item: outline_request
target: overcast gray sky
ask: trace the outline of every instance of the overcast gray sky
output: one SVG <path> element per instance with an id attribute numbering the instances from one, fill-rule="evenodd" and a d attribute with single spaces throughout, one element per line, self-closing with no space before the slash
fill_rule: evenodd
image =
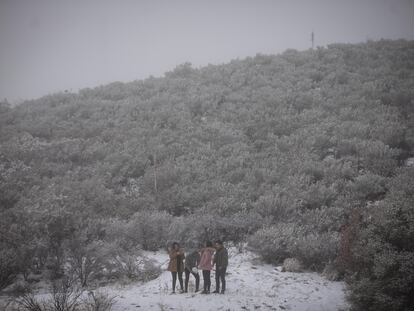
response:
<path id="1" fill-rule="evenodd" d="M 414 39 L 414 0 L 205 0 L 31 0 L 0 0 L 0 97 L 11 100 L 32 98 L 67 89 L 77 92 L 79 88 L 90 87 L 115 81 L 129 81 L 146 78 L 150 75 L 159 76 L 187 60 L 197 67 L 211 63 L 223 63 L 235 58 L 242 58 L 260 53 L 278 53 L 288 48 L 301 50 L 310 48 L 310 33 L 314 30 L 316 46 L 337 42 L 352 43 L 384 38 L 395 39 L 399 38 Z"/>

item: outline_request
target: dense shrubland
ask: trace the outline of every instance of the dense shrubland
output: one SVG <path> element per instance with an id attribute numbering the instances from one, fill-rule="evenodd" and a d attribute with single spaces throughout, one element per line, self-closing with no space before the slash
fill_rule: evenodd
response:
<path id="1" fill-rule="evenodd" d="M 233 242 L 246 241 L 269 262 L 280 263 L 287 258 L 297 258 L 306 269 L 323 270 L 327 265 L 334 266 L 350 283 L 352 305 L 358 310 L 407 310 L 412 307 L 414 237 L 413 194 L 414 173 L 412 168 L 402 168 L 405 159 L 412 155 L 414 143 L 414 42 L 382 40 L 363 44 L 336 44 L 302 52 L 288 50 L 279 55 L 259 55 L 217 66 L 211 65 L 198 69 L 184 63 L 162 77 L 81 90 L 78 94 L 65 93 L 49 95 L 11 108 L 5 103 L 0 103 L 0 205 L 1 265 L 0 286 L 4 288 L 18 276 L 28 280 L 47 270 L 52 280 L 72 273 L 84 287 L 92 281 L 117 279 L 122 275 L 142 279 L 131 261 L 140 249 L 151 250 L 165 247 L 169 241 L 178 240 L 189 245 L 208 238 L 220 237 Z"/>

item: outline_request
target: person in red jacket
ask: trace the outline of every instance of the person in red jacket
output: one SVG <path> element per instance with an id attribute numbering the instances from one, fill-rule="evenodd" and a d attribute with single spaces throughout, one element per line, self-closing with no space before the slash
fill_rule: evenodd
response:
<path id="1" fill-rule="evenodd" d="M 206 294 L 210 293 L 211 282 L 210 275 L 212 268 L 212 260 L 215 249 L 213 246 L 211 241 L 206 241 L 204 249 L 203 247 L 200 252 L 200 256 L 199 269 L 202 270 L 203 277 L 204 289 L 201 294 Z"/>

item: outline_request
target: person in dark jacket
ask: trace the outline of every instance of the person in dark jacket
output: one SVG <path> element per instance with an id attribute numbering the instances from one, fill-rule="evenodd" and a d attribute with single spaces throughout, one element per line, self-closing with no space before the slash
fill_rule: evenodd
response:
<path id="1" fill-rule="evenodd" d="M 215 277 L 216 281 L 216 288 L 214 292 L 212 293 L 219 293 L 224 294 L 225 292 L 226 286 L 226 282 L 225 277 L 228 264 L 228 252 L 226 248 L 225 249 L 223 243 L 221 240 L 217 240 L 215 243 L 216 252 L 213 261 L 213 265 L 216 265 L 216 273 Z M 221 282 L 221 293 L 220 290 L 220 280 Z"/>
<path id="2" fill-rule="evenodd" d="M 187 254 L 185 261 L 185 271 L 184 269 L 185 275 L 185 291 L 187 294 L 188 290 L 188 285 L 189 281 L 190 273 L 195 277 L 196 283 L 196 287 L 195 292 L 198 292 L 199 290 L 200 276 L 199 278 L 198 268 L 197 268 L 200 261 L 200 255 L 197 249 L 194 249 L 196 250 L 192 250 L 189 254 Z"/>
<path id="3" fill-rule="evenodd" d="M 174 242 L 171 249 L 169 253 L 169 257 L 170 259 L 168 267 L 168 271 L 170 271 L 172 275 L 172 292 L 174 295 L 176 286 L 177 274 L 179 280 L 181 291 L 182 292 L 184 291 L 183 286 L 183 280 L 182 275 L 184 270 L 184 266 L 183 261 L 185 257 L 184 251 L 180 249 L 180 247 L 179 243 L 175 242 Z"/>

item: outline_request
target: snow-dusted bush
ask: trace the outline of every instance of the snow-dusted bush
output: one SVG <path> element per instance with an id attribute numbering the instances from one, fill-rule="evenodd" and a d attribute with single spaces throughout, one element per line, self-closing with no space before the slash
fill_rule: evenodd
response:
<path id="1" fill-rule="evenodd" d="M 64 278 L 53 283 L 51 288 L 51 292 L 48 298 L 36 298 L 33 293 L 29 291 L 25 293 L 16 300 L 17 304 L 18 310 L 27 311 L 77 311 L 102 310 L 100 309 L 85 309 L 81 302 L 82 292 L 69 278 Z M 105 311 L 110 309 L 101 309 Z"/>
<path id="2" fill-rule="evenodd" d="M 308 232 L 307 228 L 290 224 L 279 223 L 279 224 L 261 229 L 254 234 L 249 240 L 249 246 L 259 253 L 265 260 L 271 263 L 280 264 L 287 258 L 296 258 L 307 268 L 318 270 L 322 269 L 329 262 L 334 260 L 337 254 L 338 246 L 338 234 L 329 232 L 318 234 L 319 233 Z"/>
<path id="3" fill-rule="evenodd" d="M 35 297 L 32 292 L 27 292 L 23 295 L 17 299 L 18 310 L 27 311 L 81 311 L 81 301 L 82 291 L 77 288 L 71 280 L 67 278 L 63 278 L 63 279 L 59 281 L 55 281 L 52 286 L 51 291 L 50 297 L 46 299 L 45 298 L 41 299 Z"/>
<path id="4" fill-rule="evenodd" d="M 282 271 L 285 272 L 301 272 L 303 269 L 303 267 L 301 263 L 298 259 L 294 258 L 286 258 L 283 263 Z"/>
<path id="5" fill-rule="evenodd" d="M 11 306 L 10 310 L 14 310 L 14 308 L 23 311 L 110 311 L 115 302 L 115 297 L 99 291 L 89 291 L 87 295 L 66 278 L 52 284 L 50 296 L 49 297 L 41 298 L 36 297 L 33 293 L 29 291 L 25 293 L 16 300 L 16 304 Z"/>
<path id="6" fill-rule="evenodd" d="M 7 249 L 1 249 L 0 252 L 0 289 L 1 289 L 9 285 L 13 280 L 18 272 L 17 259 L 17 255 L 13 250 Z"/>
<path id="7" fill-rule="evenodd" d="M 413 209 L 414 203 L 414 169 L 406 169 L 400 171 L 387 185 L 390 190 L 382 201 L 377 204 L 365 207 L 361 214 L 363 226 L 359 226 L 356 232 L 356 239 L 351 246 L 352 254 L 351 276 L 347 278 L 350 291 L 349 298 L 352 304 L 353 310 L 382 311 L 388 311 L 413 310 L 414 306 L 414 213 Z"/>
<path id="8" fill-rule="evenodd" d="M 46 311 L 46 306 L 44 301 L 40 301 L 37 299 L 35 297 L 32 293 L 26 293 L 20 297 L 17 301 L 17 305 L 19 309 L 19 310 L 26 311 Z"/>
<path id="9" fill-rule="evenodd" d="M 164 242 L 167 238 L 168 232 L 168 228 L 171 221 L 171 216 L 165 212 L 147 211 L 142 211 L 134 214 L 128 225 L 129 225 L 129 235 L 134 235 L 137 239 L 139 243 L 144 250 L 157 250 L 164 245 Z"/>
<path id="10" fill-rule="evenodd" d="M 61 311 L 77 311 L 80 304 L 80 299 L 82 295 L 82 291 L 73 281 L 68 278 L 64 278 L 60 280 L 53 283 L 52 288 L 51 298 L 46 302 L 47 304 L 46 310 Z"/>
<path id="11" fill-rule="evenodd" d="M 144 281 L 145 282 L 155 279 L 162 273 L 161 267 L 155 264 L 149 260 L 145 260 L 143 263 L 143 264 L 140 276 L 140 280 Z"/>
<path id="12" fill-rule="evenodd" d="M 106 239 L 107 241 L 116 243 L 122 250 L 129 251 L 134 249 L 157 250 L 165 246 L 168 239 L 170 225 L 173 217 L 167 213 L 151 210 L 147 210 L 138 212 L 131 216 L 129 220 L 112 219 L 108 222 L 106 230 Z"/>
<path id="13" fill-rule="evenodd" d="M 288 247 L 294 244 L 295 228 L 294 224 L 288 224 L 280 223 L 280 224 L 268 227 L 263 228 L 257 231 L 254 235 L 249 238 L 249 246 L 256 251 L 262 256 L 265 261 L 272 263 L 279 264 L 283 262 L 283 260 L 292 256 L 291 250 Z"/>
<path id="14" fill-rule="evenodd" d="M 327 186 L 321 182 L 319 182 L 310 185 L 307 191 L 306 191 L 301 194 L 302 206 L 308 209 L 314 209 L 319 208 L 325 206 L 331 206 L 334 201 L 336 197 L 337 193 L 332 185 Z"/>
<path id="15" fill-rule="evenodd" d="M 300 259 L 304 266 L 312 269 L 313 270 L 322 270 L 327 264 L 335 259 L 338 253 L 339 239 L 339 234 L 336 232 L 326 232 L 324 233 L 308 233 L 302 236 L 298 235 L 293 245 L 290 245 L 289 248 L 296 258 Z"/>
<path id="16" fill-rule="evenodd" d="M 356 146 L 358 154 L 361 158 L 362 166 L 367 170 L 375 174 L 383 176 L 391 176 L 395 170 L 397 165 L 397 158 L 399 154 L 399 150 L 391 148 L 387 145 L 380 141 L 368 140 L 370 141 L 363 141 L 357 144 Z"/>
<path id="17" fill-rule="evenodd" d="M 298 218 L 298 223 L 302 226 L 306 227 L 307 231 L 314 232 L 320 232 L 339 231 L 346 219 L 346 210 L 349 206 L 348 198 L 341 198 L 341 201 L 337 200 L 335 203 L 335 206 L 329 207 L 325 207 L 309 210 L 304 210 Z"/>
<path id="18" fill-rule="evenodd" d="M 386 181 L 387 180 L 383 177 L 372 173 L 368 173 L 363 175 L 358 176 L 348 187 L 349 191 L 352 195 L 354 197 L 359 200 L 377 200 L 383 196 L 386 190 L 385 185 Z"/>
<path id="19" fill-rule="evenodd" d="M 125 252 L 120 252 L 113 255 L 115 255 L 112 259 L 112 264 L 108 269 L 110 278 L 121 279 L 131 281 L 131 280 L 138 281 L 142 281 L 146 282 L 156 278 L 162 273 L 161 268 L 148 259 L 144 257 L 140 254 L 129 253 Z"/>
<path id="20" fill-rule="evenodd" d="M 220 217 L 212 213 L 201 212 L 185 217 L 175 217 L 172 222 L 169 229 L 169 239 L 167 243 L 177 240 L 181 242 L 183 245 L 198 244 L 191 247 L 195 247 L 199 244 L 203 244 L 206 240 L 222 239 L 224 241 L 231 241 L 236 243 L 245 241 L 250 234 L 258 230 L 263 224 L 265 220 L 259 214 L 252 212 L 241 212 L 236 214 L 231 217 L 223 216 Z"/>
<path id="21" fill-rule="evenodd" d="M 127 253 L 118 253 L 112 258 L 113 264 L 111 267 L 110 272 L 111 277 L 122 278 L 126 277 L 131 280 L 137 280 L 140 274 L 140 260 L 138 255 L 131 254 Z"/>
<path id="22" fill-rule="evenodd" d="M 328 263 L 325 267 L 322 272 L 322 275 L 327 279 L 331 281 L 337 281 L 341 279 L 341 275 L 336 266 L 334 263 Z"/>
<path id="23" fill-rule="evenodd" d="M 18 295 L 16 296 L 26 293 L 30 288 L 30 284 L 21 277 L 21 275 L 19 275 L 13 282 L 12 284 L 11 284 L 7 287 L 3 289 L 3 293 L 15 296 Z"/>
<path id="24" fill-rule="evenodd" d="M 97 291 L 93 292 L 94 291 L 90 291 L 87 296 L 86 298 L 82 299 L 82 304 L 80 308 L 81 311 L 110 311 L 115 302 L 115 297 L 109 295 L 105 293 Z"/>
<path id="25" fill-rule="evenodd" d="M 67 247 L 68 251 L 67 258 L 69 266 L 68 273 L 78 280 L 83 287 L 87 286 L 92 279 L 99 279 L 102 275 L 102 271 L 108 266 L 111 250 L 108 245 L 101 241 L 94 241 L 89 243 L 88 239 L 84 239 L 80 237 L 67 242 Z"/>

